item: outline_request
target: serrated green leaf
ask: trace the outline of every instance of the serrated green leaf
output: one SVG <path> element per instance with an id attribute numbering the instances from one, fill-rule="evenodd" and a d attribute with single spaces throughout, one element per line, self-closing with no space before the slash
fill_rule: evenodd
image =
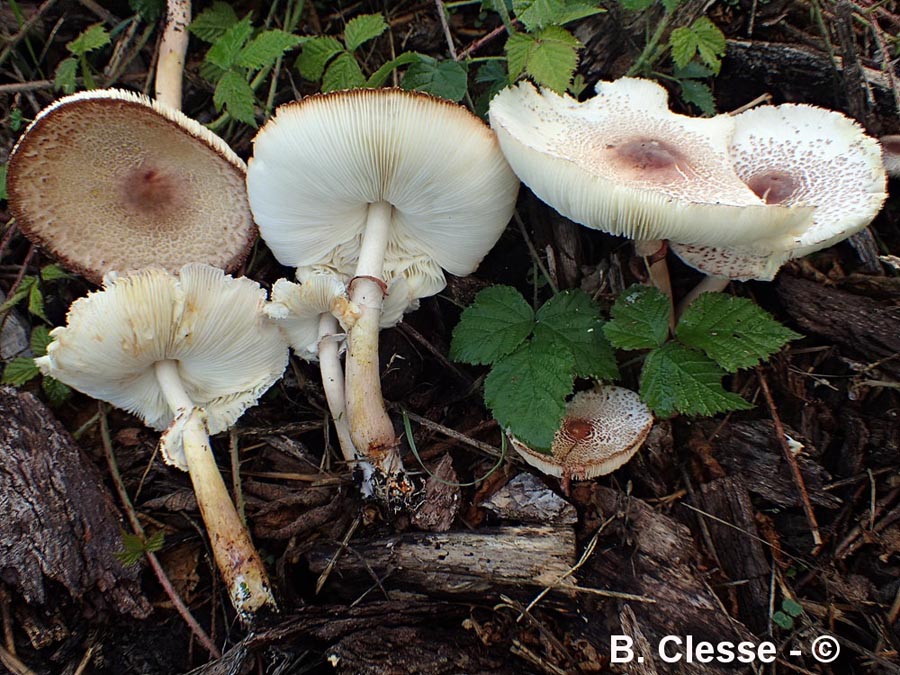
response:
<path id="1" fill-rule="evenodd" d="M 666 12 L 670 13 L 674 12 L 677 7 L 681 4 L 682 0 L 661 0 L 663 6 Z"/>
<path id="2" fill-rule="evenodd" d="M 690 60 L 699 54 L 700 59 L 717 75 L 721 66 L 721 57 L 725 54 L 726 42 L 724 34 L 709 18 L 704 16 L 697 19 L 688 27 L 679 27 L 672 31 L 669 40 L 673 60 L 677 68 L 685 68 Z"/>
<path id="3" fill-rule="evenodd" d="M 52 281 L 71 278 L 71 275 L 58 265 L 52 263 L 44 266 L 40 271 L 40 276 L 43 281 Z"/>
<path id="4" fill-rule="evenodd" d="M 222 75 L 215 88 L 213 100 L 217 110 L 221 111 L 224 109 L 233 118 L 254 127 L 257 126 L 254 109 L 255 97 L 254 93 L 248 82 L 238 73 L 232 70 L 228 70 Z"/>
<path id="5" fill-rule="evenodd" d="M 74 57 L 68 57 L 59 62 L 56 69 L 54 77 L 54 88 L 60 90 L 66 94 L 70 94 L 74 92 L 76 87 L 76 79 L 78 67 L 78 60 Z"/>
<path id="6" fill-rule="evenodd" d="M 534 325 L 534 312 L 519 292 L 510 286 L 493 286 L 478 293 L 473 303 L 463 311 L 459 322 L 453 332 L 449 356 L 454 360 L 474 364 L 491 364 L 516 350 L 532 332 Z"/>
<path id="7" fill-rule="evenodd" d="M 773 623 L 786 630 L 790 630 L 793 628 L 794 622 L 792 618 L 781 611 L 777 611 L 772 614 L 772 619 Z"/>
<path id="8" fill-rule="evenodd" d="M 715 103 L 711 89 L 707 84 L 694 80 L 685 79 L 679 82 L 681 89 L 681 97 L 684 102 L 694 105 L 705 115 L 712 116 L 716 114 Z"/>
<path id="9" fill-rule="evenodd" d="M 217 1 L 194 18 L 189 27 L 189 31 L 198 38 L 209 43 L 215 42 L 221 37 L 233 26 L 238 23 L 238 17 L 231 5 L 225 2 Z"/>
<path id="10" fill-rule="evenodd" d="M 114 553 L 114 555 L 123 565 L 128 566 L 135 564 L 142 558 L 145 553 L 160 551 L 164 544 L 164 532 L 159 530 L 146 540 L 139 535 L 122 532 L 122 538 L 123 550 Z"/>
<path id="11" fill-rule="evenodd" d="M 476 83 L 487 85 L 483 92 L 479 95 L 475 103 L 475 111 L 478 116 L 486 117 L 491 99 L 506 87 L 509 83 L 509 77 L 502 61 L 497 60 L 493 60 L 482 64 L 476 72 L 475 79 Z"/>
<path id="12" fill-rule="evenodd" d="M 106 45 L 110 42 L 110 35 L 100 22 L 89 27 L 73 40 L 69 42 L 66 46 L 69 52 L 76 56 L 82 56 L 92 51 L 100 48 Z"/>
<path id="13" fill-rule="evenodd" d="M 419 60 L 411 64 L 404 74 L 401 85 L 404 89 L 421 91 L 453 101 L 458 102 L 465 96 L 468 84 L 466 64 L 450 60 L 440 61 L 428 56 L 420 55 Z"/>
<path id="14" fill-rule="evenodd" d="M 35 282 L 28 291 L 28 309 L 30 313 L 47 321 L 50 320 L 46 317 L 42 292 L 40 286 Z"/>
<path id="15" fill-rule="evenodd" d="M 677 412 L 685 414 L 710 416 L 724 411 L 750 409 L 752 405 L 736 394 L 724 390 L 721 383 L 724 372 L 718 365 L 700 352 L 677 343 L 670 343 L 650 352 L 645 359 L 640 378 L 641 399 L 659 416 L 668 417 Z"/>
<path id="16" fill-rule="evenodd" d="M 49 344 L 52 340 L 49 334 L 48 328 L 44 326 L 37 326 L 33 328 L 30 339 L 30 346 L 34 357 L 40 357 L 45 355 Z"/>
<path id="17" fill-rule="evenodd" d="M 558 349 L 567 349 L 573 354 L 575 361 L 575 374 L 579 377 L 590 377 L 603 380 L 611 380 L 619 377 L 614 351 L 602 331 L 603 322 L 598 308 L 589 295 L 579 290 L 569 290 L 555 295 L 536 312 L 534 330 L 535 340 L 554 346 Z"/>
<path id="18" fill-rule="evenodd" d="M 397 68 L 414 63 L 420 60 L 422 55 L 416 52 L 404 52 L 395 58 L 382 65 L 378 70 L 369 77 L 365 86 L 369 88 L 379 88 L 383 86 L 392 72 Z"/>
<path id="19" fill-rule="evenodd" d="M 200 77 L 206 81 L 215 84 L 219 81 L 226 71 L 218 66 L 207 61 L 204 61 L 200 63 L 199 72 Z"/>
<path id="20" fill-rule="evenodd" d="M 574 359 L 570 353 L 536 341 L 530 341 L 519 347 L 516 351 L 497 362 L 485 379 L 484 390 L 485 402 L 498 422 L 520 440 L 535 449 L 546 450 L 551 447 L 553 438 L 565 413 L 565 399 L 572 392 L 574 381 Z"/>
<path id="21" fill-rule="evenodd" d="M 2 164 L 0 167 L 0 201 L 5 200 L 8 198 L 7 188 L 6 184 L 7 180 L 7 164 Z"/>
<path id="22" fill-rule="evenodd" d="M 676 68 L 673 72 L 674 77 L 678 79 L 702 79 L 711 77 L 715 74 L 713 70 L 697 61 L 692 61 L 682 68 Z"/>
<path id="23" fill-rule="evenodd" d="M 654 4 L 655 0 L 619 0 L 620 5 L 625 9 L 631 11 L 644 11 Z"/>
<path id="24" fill-rule="evenodd" d="M 553 23 L 562 25 L 602 13 L 604 13 L 608 10 L 587 3 L 573 2 L 569 2 L 555 15 Z"/>
<path id="25" fill-rule="evenodd" d="M 46 376 L 42 378 L 41 387 L 49 402 L 54 406 L 59 405 L 69 398 L 72 393 L 71 388 L 53 377 Z"/>
<path id="26" fill-rule="evenodd" d="M 676 28 L 671 32 L 669 40 L 673 62 L 677 68 L 684 68 L 693 58 L 697 52 L 697 46 L 696 41 L 689 27 L 682 26 Z"/>
<path id="27" fill-rule="evenodd" d="M 337 90 L 357 88 L 364 86 L 366 79 L 355 57 L 348 52 L 344 51 L 330 62 L 323 76 L 321 90 L 325 92 Z"/>
<path id="28" fill-rule="evenodd" d="M 227 71 L 235 64 L 238 56 L 252 33 L 251 18 L 248 16 L 226 30 L 223 35 L 216 40 L 206 54 L 205 61 Z"/>
<path id="29" fill-rule="evenodd" d="M 345 27 L 344 38 L 346 49 L 352 52 L 364 43 L 381 35 L 389 27 L 381 13 L 360 15 L 349 21 Z"/>
<path id="30" fill-rule="evenodd" d="M 9 126 L 12 131 L 17 132 L 24 126 L 26 119 L 21 108 L 15 107 L 10 111 L 9 118 Z"/>
<path id="31" fill-rule="evenodd" d="M 327 64 L 333 58 L 344 51 L 343 45 L 335 38 L 326 36 L 315 38 L 304 43 L 296 64 L 301 75 L 308 80 L 317 81 L 322 78 Z"/>
<path id="32" fill-rule="evenodd" d="M 529 32 L 533 32 L 548 25 L 555 23 L 554 18 L 564 5 L 563 0 L 513 0 L 513 11 L 517 17 Z"/>
<path id="33" fill-rule="evenodd" d="M 622 292 L 611 309 L 611 320 L 604 325 L 603 329 L 606 337 L 616 348 L 630 350 L 653 348 L 661 345 L 668 339 L 670 307 L 669 299 L 655 287 L 634 285 Z"/>
<path id="34" fill-rule="evenodd" d="M 31 289 L 37 282 L 37 278 L 31 275 L 26 275 L 22 280 L 16 289 L 0 306 L 0 318 L 2 318 L 2 314 L 29 296 Z"/>
<path id="35" fill-rule="evenodd" d="M 273 65 L 282 54 L 302 43 L 302 38 L 284 31 L 272 29 L 261 33 L 251 40 L 238 54 L 235 61 L 236 66 L 253 70 L 259 70 Z"/>
<path id="36" fill-rule="evenodd" d="M 506 45 L 507 57 L 511 78 L 515 78 L 525 72 L 539 84 L 560 93 L 564 93 L 571 82 L 578 61 L 577 50 L 580 45 L 579 41 L 569 32 L 558 26 L 550 26 L 533 34 L 515 33 L 508 38 Z"/>
<path id="37" fill-rule="evenodd" d="M 139 15 L 141 19 L 149 23 L 156 22 L 162 14 L 166 7 L 166 0 L 129 0 L 129 5 L 133 11 Z"/>
<path id="38" fill-rule="evenodd" d="M 0 382 L 4 384 L 16 386 L 21 386 L 40 374 L 40 371 L 34 362 L 33 358 L 27 357 L 16 357 L 8 362 L 5 367 Z"/>
<path id="39" fill-rule="evenodd" d="M 721 293 L 703 293 L 685 311 L 676 328 L 676 336 L 682 343 L 704 352 L 726 370 L 730 372 L 754 366 L 782 348 L 789 341 L 801 338 L 801 335 L 784 326 L 750 300 Z"/>
<path id="40" fill-rule="evenodd" d="M 792 617 L 800 617 L 803 613 L 803 607 L 797 602 L 788 598 L 782 599 L 781 607 L 784 612 Z"/>

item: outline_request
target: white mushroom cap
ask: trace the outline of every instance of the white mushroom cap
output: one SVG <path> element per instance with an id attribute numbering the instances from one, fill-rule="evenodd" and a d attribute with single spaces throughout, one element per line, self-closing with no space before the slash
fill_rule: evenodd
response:
<path id="1" fill-rule="evenodd" d="M 610 473 L 625 464 L 643 444 L 653 424 L 653 415 L 635 392 L 621 387 L 604 385 L 593 390 L 578 393 L 568 403 L 561 427 L 555 434 L 550 454 L 537 452 L 516 439 L 511 437 L 512 444 L 525 461 L 548 475 L 583 480 Z"/>
<path id="2" fill-rule="evenodd" d="M 188 262 L 202 262 L 234 271 L 246 258 L 256 234 L 244 186 L 245 165 L 219 137 L 178 111 L 131 92 L 116 90 L 95 90 L 64 97 L 42 111 L 16 144 L 9 162 L 8 185 L 10 209 L 23 233 L 58 258 L 63 265 L 96 283 L 110 270 L 126 271 L 153 265 L 175 271 Z"/>
<path id="3" fill-rule="evenodd" d="M 857 123 L 838 112 L 807 105 L 786 104 L 778 106 L 761 106 L 735 116 L 736 126 L 731 152 L 736 174 L 767 202 L 785 205 L 806 204 L 815 207 L 812 218 L 791 245 L 774 248 L 769 252 L 739 247 L 711 248 L 672 245 L 672 249 L 688 264 L 709 274 L 736 279 L 772 279 L 783 262 L 827 247 L 852 235 L 867 226 L 879 211 L 886 197 L 886 177 L 879 143 L 867 135 Z"/>
<path id="4" fill-rule="evenodd" d="M 41 371 L 82 392 L 139 416 L 148 425 L 162 432 L 175 418 L 157 381 L 153 365 L 158 361 L 175 360 L 184 388 L 195 405 L 205 410 L 212 435 L 228 428 L 282 375 L 288 360 L 287 344 L 278 328 L 262 312 L 267 293 L 253 280 L 225 275 L 221 270 L 203 264 L 188 264 L 176 276 L 159 268 L 149 268 L 111 279 L 105 289 L 75 301 L 68 312 L 67 326 L 53 329 L 46 356 L 35 360 Z"/>
<path id="5" fill-rule="evenodd" d="M 536 195 L 565 216 L 589 227 L 639 240 L 666 238 L 685 243 L 710 245 L 749 244 L 764 240 L 781 241 L 796 231 L 809 216 L 810 209 L 803 207 L 768 206 L 735 176 L 727 153 L 735 124 L 731 117 L 691 118 L 669 112 L 666 89 L 649 80 L 626 78 L 597 84 L 597 96 L 583 103 L 547 90 L 540 93 L 527 81 L 503 91 L 490 102 L 490 119 L 506 157 L 519 177 Z"/>
<path id="6" fill-rule="evenodd" d="M 499 237 L 511 217 L 519 182 L 505 161 L 489 128 L 464 108 L 421 93 L 392 89 L 344 91 L 314 96 L 282 106 L 256 136 L 247 179 L 250 202 L 264 240 L 280 262 L 288 266 L 333 265 L 337 270 L 354 269 L 370 203 L 387 202 L 393 206 L 391 227 L 384 268 L 404 271 L 413 262 L 424 258 L 435 262 L 429 276 L 444 276 L 439 267 L 459 276 L 471 273 Z"/>

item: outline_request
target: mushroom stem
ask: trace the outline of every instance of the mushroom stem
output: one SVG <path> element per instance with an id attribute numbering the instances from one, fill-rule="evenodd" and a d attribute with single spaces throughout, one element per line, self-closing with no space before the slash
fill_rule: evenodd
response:
<path id="1" fill-rule="evenodd" d="M 336 318 L 330 314 L 322 314 L 319 319 L 318 342 L 318 352 L 320 368 L 325 395 L 337 434 L 343 457 L 352 468 L 358 462 L 359 458 L 351 438 L 347 417 L 344 387 L 344 376 L 340 361 L 338 342 L 336 336 L 340 329 Z"/>
<path id="2" fill-rule="evenodd" d="M 701 294 L 709 292 L 721 292 L 727 287 L 731 280 L 730 278 L 711 275 L 708 275 L 683 297 L 678 306 L 675 315 L 677 321 L 684 312 Z"/>
<path id="3" fill-rule="evenodd" d="M 644 258 L 650 280 L 652 285 L 666 295 L 669 301 L 670 309 L 669 318 L 670 330 L 674 330 L 675 320 L 673 298 L 669 272 L 666 260 L 667 248 L 666 242 L 662 240 L 635 240 L 634 245 L 636 256 Z"/>
<path id="4" fill-rule="evenodd" d="M 182 97 L 182 79 L 186 52 L 188 47 L 189 35 L 187 30 L 191 17 L 191 0 L 167 0 L 167 7 L 165 28 L 159 47 L 155 81 L 155 98 L 162 103 L 181 111 Z"/>
<path id="5" fill-rule="evenodd" d="M 187 414 L 183 430 L 183 444 L 185 459 L 202 518 L 206 526 L 216 562 L 228 589 L 230 598 L 242 621 L 248 622 L 256 612 L 264 607 L 276 608 L 262 561 L 251 540 L 248 532 L 235 509 L 214 459 L 209 442 L 204 413 L 192 400 L 184 388 L 179 374 L 177 361 L 169 359 L 157 362 L 154 367 L 158 382 L 169 406 L 176 415 Z"/>
<path id="6" fill-rule="evenodd" d="M 369 205 L 367 223 L 359 254 L 355 277 L 351 282 L 351 300 L 359 309 L 359 317 L 349 332 L 345 382 L 347 414 L 353 445 L 366 458 L 388 476 L 403 470 L 398 450 L 399 443 L 386 410 L 381 392 L 379 365 L 378 334 L 384 294 L 383 263 L 389 237 L 392 207 L 389 203 L 381 201 Z"/>

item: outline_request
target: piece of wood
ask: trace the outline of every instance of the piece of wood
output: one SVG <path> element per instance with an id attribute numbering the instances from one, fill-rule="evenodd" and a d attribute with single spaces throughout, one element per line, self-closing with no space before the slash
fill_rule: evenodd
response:
<path id="1" fill-rule="evenodd" d="M 123 547 L 121 533 L 123 526 L 110 496 L 90 462 L 47 407 L 31 394 L 0 386 L 0 457 L 0 566 L 3 581 L 19 592 L 28 603 L 58 605 L 61 598 L 50 596 L 56 591 L 51 581 L 66 589 L 77 601 L 88 597 L 92 605 L 107 605 L 117 612 L 143 618 L 150 613 L 150 605 L 141 593 L 138 581 L 138 566 L 125 569 L 113 555 Z"/>

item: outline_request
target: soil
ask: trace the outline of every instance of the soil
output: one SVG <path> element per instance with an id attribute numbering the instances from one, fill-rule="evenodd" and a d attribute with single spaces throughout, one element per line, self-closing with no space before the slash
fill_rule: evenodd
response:
<path id="1" fill-rule="evenodd" d="M 892 196 L 869 229 L 839 245 L 785 266 L 774 283 L 732 284 L 728 292 L 750 298 L 803 335 L 761 367 L 732 376 L 727 386 L 755 404 L 752 410 L 708 418 L 658 420 L 639 455 L 612 475 L 562 486 L 500 451 L 501 433 L 484 406 L 480 386 L 484 369 L 450 362 L 447 349 L 461 310 L 481 288 L 501 282 L 543 299 L 538 259 L 560 288 L 583 287 L 607 308 L 623 288 L 646 277 L 628 242 L 572 224 L 523 189 L 518 207 L 523 227 L 513 222 L 474 275 L 457 280 L 380 338 L 384 394 L 393 411 L 409 410 L 418 456 L 406 451 L 406 466 L 427 466 L 431 474 L 423 505 L 412 514 L 393 514 L 362 500 L 338 453 L 317 368 L 294 358 L 286 376 L 213 445 L 228 486 L 236 469 L 246 518 L 272 578 L 281 612 L 242 627 L 219 582 L 187 476 L 163 464 L 156 450 L 158 436 L 135 418 L 77 393 L 51 408 L 38 381 L 0 389 L 0 662 L 10 673 L 539 673 L 900 672 L 900 226 L 900 209 Z M 900 133 L 900 74 L 896 67 L 900 2 L 867 0 L 682 0 L 669 28 L 708 16 L 729 38 L 720 74 L 710 81 L 719 111 L 731 111 L 766 93 L 773 103 L 804 102 L 841 110 L 876 136 Z M 5 160 L 26 121 L 58 96 L 50 81 L 69 41 L 98 21 L 112 32 L 113 45 L 90 56 L 100 85 L 147 90 L 161 24 L 122 24 L 135 13 L 125 1 L 20 0 L 0 5 L 0 160 Z M 499 16 L 473 3 L 367 2 L 305 2 L 298 35 L 341 35 L 346 20 L 364 12 L 384 12 L 391 28 L 359 56 L 368 74 L 397 53 L 414 49 L 444 60 L 450 54 L 436 5 L 450 5 L 449 31 L 456 50 L 480 57 L 504 55 Z M 659 3 L 637 12 L 607 0 L 608 12 L 568 25 L 584 46 L 577 71 L 587 84 L 624 76 L 663 17 Z M 779 657 L 772 665 L 664 662 L 656 647 L 668 634 L 712 643 L 772 641 Z M 0 201 L 0 289 L 7 295 L 53 260 L 20 234 Z M 139 544 L 122 540 L 137 524 L 160 545 L 157 564 L 222 656 L 216 659 L 203 647 L 164 591 Z M 199 75 L 205 46 L 194 38 L 188 51 L 183 110 L 205 124 L 217 118 L 212 86 Z M 67 305 L 95 287 L 76 277 L 44 285 L 46 315 L 52 325 L 64 324 Z M 297 51 L 287 54 L 271 88 L 273 106 L 318 90 L 294 69 Z M 244 271 L 266 286 L 291 274 L 259 243 Z M 251 154 L 252 127 L 232 122 L 217 130 L 244 159 Z M 676 300 L 699 282 L 699 274 L 668 256 Z M 628 635 L 644 662 L 611 663 L 615 635 Z M 679 98 L 668 58 L 656 64 L 677 112 L 700 114 Z M 813 641 L 831 635 L 841 654 L 828 665 L 814 659 Z M 4 322 L 5 332 L 46 324 L 20 306 Z M 239 16 L 270 17 L 269 3 L 232 2 Z M 623 384 L 636 389 L 639 362 L 623 366 Z M 276 5 L 270 20 L 277 27 L 285 12 Z M 473 101 L 483 86 L 469 77 Z M 138 547 L 132 561 L 115 554 Z"/>

